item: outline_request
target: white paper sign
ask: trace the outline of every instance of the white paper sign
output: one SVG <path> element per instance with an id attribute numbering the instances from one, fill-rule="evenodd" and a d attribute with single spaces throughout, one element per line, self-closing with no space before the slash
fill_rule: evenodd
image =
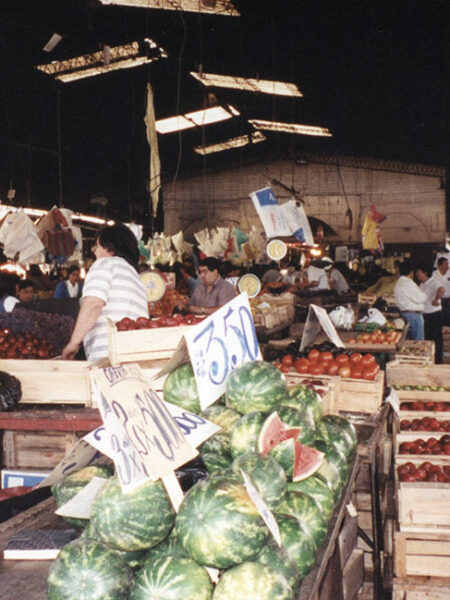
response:
<path id="1" fill-rule="evenodd" d="M 314 245 L 314 240 L 308 218 L 303 207 L 294 200 L 291 200 L 281 205 L 281 209 L 288 225 L 290 227 L 292 236 L 300 242 L 310 245 Z"/>
<path id="2" fill-rule="evenodd" d="M 236 367 L 253 360 L 262 359 L 247 294 L 240 294 L 199 324 L 190 328 L 185 337 L 198 388 L 201 408 L 205 409 L 225 392 L 227 377 Z"/>
<path id="3" fill-rule="evenodd" d="M 53 485 L 61 481 L 67 476 L 76 470 L 94 464 L 102 464 L 109 463 L 109 459 L 105 457 L 103 452 L 99 451 L 89 443 L 88 438 L 90 434 L 81 439 L 68 453 L 53 470 L 38 486 L 39 488 Z"/>
<path id="4" fill-rule="evenodd" d="M 400 402 L 399 397 L 396 390 L 394 388 L 390 388 L 390 392 L 386 399 L 386 402 L 390 403 L 397 417 L 401 416 L 400 415 Z"/>
<path id="5" fill-rule="evenodd" d="M 91 517 L 92 504 L 97 494 L 105 485 L 108 479 L 100 477 L 93 477 L 86 486 L 66 503 L 60 507 L 55 512 L 55 514 L 65 517 L 88 519 Z"/>
<path id="6" fill-rule="evenodd" d="M 338 347 L 345 348 L 344 344 L 340 338 L 326 310 L 323 308 L 313 304 L 310 304 L 301 343 L 300 350 L 302 350 L 313 343 L 318 332 L 321 327 L 330 340 Z"/>
<path id="7" fill-rule="evenodd" d="M 264 501 L 251 481 L 250 477 L 241 469 L 241 473 L 244 480 L 244 484 L 251 499 L 269 530 L 278 545 L 281 546 L 281 539 L 278 524 L 272 513 Z"/>
<path id="8" fill-rule="evenodd" d="M 249 194 L 263 226 L 267 237 L 291 236 L 291 229 L 287 223 L 278 201 L 270 187 L 267 187 Z"/>

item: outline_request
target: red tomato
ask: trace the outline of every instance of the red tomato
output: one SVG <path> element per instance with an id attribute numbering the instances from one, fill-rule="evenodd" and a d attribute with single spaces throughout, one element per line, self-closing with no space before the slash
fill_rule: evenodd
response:
<path id="1" fill-rule="evenodd" d="M 319 359 L 320 353 L 321 352 L 317 349 L 314 348 L 310 350 L 307 356 L 310 361 L 313 362 L 317 362 Z"/>
<path id="2" fill-rule="evenodd" d="M 361 362 L 362 365 L 365 366 L 373 365 L 376 361 L 375 362 L 375 358 L 372 353 L 367 353 L 362 357 Z"/>
<path id="3" fill-rule="evenodd" d="M 333 360 L 333 355 L 331 352 L 327 351 L 322 351 L 324 352 L 321 352 L 319 359 L 320 362 L 323 362 L 328 363 Z"/>
<path id="4" fill-rule="evenodd" d="M 362 354 L 357 352 L 353 353 L 352 353 L 349 358 L 351 364 L 354 365 L 360 363 L 362 359 Z"/>
<path id="5" fill-rule="evenodd" d="M 359 366 L 353 366 L 353 368 L 351 370 L 351 377 L 357 379 L 361 379 L 362 377 L 362 368 Z"/>
<path id="6" fill-rule="evenodd" d="M 349 366 L 341 366 L 338 371 L 338 374 L 340 377 L 347 378 L 351 376 L 351 370 Z"/>
<path id="7" fill-rule="evenodd" d="M 294 363 L 294 361 L 292 355 L 288 354 L 286 355 L 284 355 L 281 360 L 281 364 L 288 367 L 292 367 Z"/>
<path id="8" fill-rule="evenodd" d="M 309 373 L 313 375 L 321 375 L 325 373 L 325 366 L 322 364 L 317 362 L 313 362 L 310 367 L 309 369 Z"/>
<path id="9" fill-rule="evenodd" d="M 300 358 L 295 361 L 294 366 L 295 370 L 299 373 L 307 373 L 309 369 L 310 363 L 309 359 L 304 358 Z"/>
<path id="10" fill-rule="evenodd" d="M 372 366 L 371 366 L 364 368 L 362 372 L 362 378 L 368 380 L 374 380 L 377 374 L 377 373 L 376 369 Z"/>
<path id="11" fill-rule="evenodd" d="M 343 354 L 338 354 L 335 359 L 337 364 L 340 366 L 345 366 L 349 364 L 350 360 L 348 355 L 341 353 Z"/>
<path id="12" fill-rule="evenodd" d="M 290 372 L 290 367 L 286 365 L 282 364 L 281 364 L 279 368 L 281 372 L 286 373 Z"/>
<path id="13" fill-rule="evenodd" d="M 339 366 L 336 362 L 337 361 L 331 360 L 333 361 L 328 362 L 326 369 L 326 374 L 331 375 L 333 376 L 338 374 Z"/>

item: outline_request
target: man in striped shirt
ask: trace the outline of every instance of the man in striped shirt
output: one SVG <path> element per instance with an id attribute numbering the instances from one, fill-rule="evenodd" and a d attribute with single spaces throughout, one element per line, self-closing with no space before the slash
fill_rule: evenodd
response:
<path id="1" fill-rule="evenodd" d="M 118 223 L 111 226 L 107 226 L 100 230 L 95 249 L 96 260 L 86 276 L 79 314 L 70 340 L 62 352 L 62 359 L 73 359 L 83 341 L 86 357 L 90 362 L 108 356 L 107 318 L 115 322 L 125 317 L 135 319 L 141 316 L 148 317 L 148 306 L 146 290 L 136 270 L 139 257 L 139 252 L 135 236 L 125 225 Z"/>

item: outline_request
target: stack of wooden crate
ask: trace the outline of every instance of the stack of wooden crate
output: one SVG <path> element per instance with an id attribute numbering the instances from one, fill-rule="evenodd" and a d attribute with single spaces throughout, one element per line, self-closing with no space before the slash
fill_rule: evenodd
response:
<path id="1" fill-rule="evenodd" d="M 394 568 L 395 576 L 393 584 L 394 600 L 442 600 L 450 598 L 450 484 L 445 482 L 411 481 L 399 481 L 397 470 L 399 466 L 408 462 L 413 463 L 416 467 L 427 461 L 442 467 L 450 465 L 450 456 L 437 454 L 406 454 L 400 452 L 400 444 L 420 438 L 426 441 L 431 437 L 439 438 L 443 432 L 403 431 L 399 427 L 394 439 L 394 453 L 396 472 L 397 528 L 394 535 Z M 427 417 L 443 420 L 448 420 L 449 411 L 414 410 L 413 402 L 420 408 L 426 402 L 439 402 L 442 409 L 450 404 L 450 365 L 425 365 L 421 366 L 403 365 L 395 362 L 389 364 L 387 370 L 388 383 L 395 387 L 400 401 L 400 419 L 412 420 Z M 409 410 L 403 410 L 407 406 Z"/>

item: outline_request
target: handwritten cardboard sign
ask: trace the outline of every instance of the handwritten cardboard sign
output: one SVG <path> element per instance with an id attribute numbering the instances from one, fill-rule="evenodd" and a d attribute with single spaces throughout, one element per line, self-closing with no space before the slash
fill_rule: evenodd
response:
<path id="1" fill-rule="evenodd" d="M 55 512 L 55 514 L 66 517 L 89 519 L 91 515 L 92 506 L 93 502 L 99 491 L 103 488 L 107 481 L 107 478 L 97 477 L 93 477 L 85 487 L 84 487 L 74 496 L 67 502 L 58 508 Z"/>
<path id="2" fill-rule="evenodd" d="M 330 340 L 332 342 L 338 347 L 345 347 L 325 309 L 319 306 L 312 304 L 310 304 L 300 347 L 301 352 L 306 347 L 312 345 L 320 330 L 322 329 Z"/>
<path id="3" fill-rule="evenodd" d="M 152 388 L 137 364 L 128 364 L 115 367 L 92 368 L 90 375 L 99 400 L 98 404 L 105 426 L 117 442 L 116 455 L 114 459 L 121 482 L 124 486 L 130 485 L 130 473 L 120 470 L 122 457 L 128 452 L 128 457 L 133 455 L 140 461 L 139 466 L 143 465 L 143 472 L 149 478 L 163 478 L 167 475 L 199 454 L 190 445 L 164 403 Z"/>
<path id="4" fill-rule="evenodd" d="M 199 324 L 193 327 L 185 336 L 191 363 L 193 367 L 198 388 L 201 408 L 205 409 L 224 393 L 228 376 L 235 368 L 249 361 L 261 359 L 261 355 L 247 294 L 240 294 Z"/>

